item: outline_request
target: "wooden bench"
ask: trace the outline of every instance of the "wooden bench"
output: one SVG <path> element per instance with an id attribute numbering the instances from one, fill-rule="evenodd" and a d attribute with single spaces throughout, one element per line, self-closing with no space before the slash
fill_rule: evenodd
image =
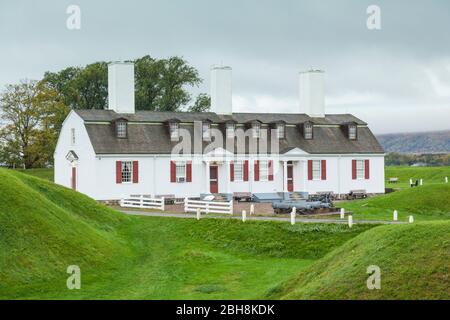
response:
<path id="1" fill-rule="evenodd" d="M 252 194 L 248 192 L 234 192 L 233 195 L 233 199 L 237 201 L 248 201 L 246 202 L 252 201 Z"/>
<path id="2" fill-rule="evenodd" d="M 362 199 L 367 197 L 366 190 L 362 190 L 363 189 L 359 190 L 351 190 L 349 194 L 347 195 L 347 199 L 349 200 Z"/>
<path id="3" fill-rule="evenodd" d="M 398 177 L 391 177 L 390 179 L 389 177 L 388 183 L 390 184 L 394 183 L 398 183 L 399 179 Z"/>

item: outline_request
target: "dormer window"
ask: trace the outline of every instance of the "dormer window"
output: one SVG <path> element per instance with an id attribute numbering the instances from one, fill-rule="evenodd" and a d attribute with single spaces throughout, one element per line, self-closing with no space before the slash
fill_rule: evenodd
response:
<path id="1" fill-rule="evenodd" d="M 202 132 L 203 140 L 208 141 L 211 139 L 210 123 L 208 122 L 204 122 L 202 125 Z"/>
<path id="2" fill-rule="evenodd" d="M 354 124 L 352 124 L 348 126 L 348 138 L 351 140 L 356 140 L 357 138 L 357 126 Z"/>
<path id="3" fill-rule="evenodd" d="M 283 123 L 278 123 L 276 128 L 277 130 L 277 136 L 279 139 L 283 139 L 285 136 L 285 124 Z"/>
<path id="4" fill-rule="evenodd" d="M 179 123 L 177 122 L 172 122 L 168 124 L 170 125 L 169 126 L 170 134 L 171 141 L 178 141 L 179 139 Z"/>
<path id="5" fill-rule="evenodd" d="M 304 122 L 304 127 L 303 129 L 304 139 L 309 140 L 313 139 L 313 124 L 309 122 L 305 123 Z"/>
<path id="6" fill-rule="evenodd" d="M 253 122 L 252 125 L 252 134 L 253 138 L 260 138 L 261 124 L 258 122 Z"/>
<path id="7" fill-rule="evenodd" d="M 116 134 L 117 138 L 127 138 L 127 121 L 123 120 L 119 120 L 117 121 L 116 122 Z"/>
<path id="8" fill-rule="evenodd" d="M 235 134 L 235 124 L 231 122 L 228 122 L 226 125 L 226 137 L 229 138 L 234 138 Z"/>

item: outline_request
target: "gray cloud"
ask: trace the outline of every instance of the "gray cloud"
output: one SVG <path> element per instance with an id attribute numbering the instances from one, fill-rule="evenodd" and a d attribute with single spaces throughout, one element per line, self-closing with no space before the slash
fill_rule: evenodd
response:
<path id="1" fill-rule="evenodd" d="M 296 0 L 274 1 L 221 1 L 207 0 L 113 1 L 100 0 L 58 1 L 42 0 L 37 2 L 19 1 L 0 2 L 0 35 L 2 42 L 0 53 L 0 85 L 15 82 L 22 78 L 39 78 L 47 70 L 57 70 L 72 65 L 82 65 L 100 60 L 130 59 L 147 54 L 159 57 L 181 55 L 198 68 L 205 81 L 200 88 L 191 90 L 193 94 L 208 91 L 209 67 L 213 64 L 222 62 L 233 67 L 234 104 L 240 110 L 288 111 L 297 103 L 297 71 L 312 67 L 325 69 L 327 73 L 327 111 L 331 113 L 351 112 L 367 121 L 376 132 L 389 132 L 448 129 L 450 86 L 450 20 L 448 16 L 450 5 L 449 1 L 376 1 L 354 0 L 302 1 Z M 69 4 L 78 4 L 82 11 L 82 29 L 78 31 L 66 30 L 66 9 Z M 369 31 L 366 27 L 366 9 L 371 3 L 381 6 L 382 31 Z"/>

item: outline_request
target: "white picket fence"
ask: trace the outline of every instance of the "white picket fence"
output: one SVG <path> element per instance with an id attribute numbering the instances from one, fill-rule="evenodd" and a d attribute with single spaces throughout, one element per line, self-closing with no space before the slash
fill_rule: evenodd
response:
<path id="1" fill-rule="evenodd" d="M 185 197 L 184 206 L 184 212 L 197 212 L 198 207 L 202 213 L 216 213 L 233 214 L 233 201 L 225 202 L 204 201 L 194 200 L 189 199 Z"/>
<path id="2" fill-rule="evenodd" d="M 164 197 L 160 198 L 152 198 L 151 196 L 147 195 L 130 195 L 130 196 L 126 198 L 122 198 L 120 201 L 120 206 L 123 207 L 138 208 L 157 209 L 163 211 L 164 211 L 165 207 L 165 201 Z"/>

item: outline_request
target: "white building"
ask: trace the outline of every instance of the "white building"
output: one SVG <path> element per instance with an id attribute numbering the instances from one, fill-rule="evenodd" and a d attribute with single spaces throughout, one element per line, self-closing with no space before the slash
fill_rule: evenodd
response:
<path id="1" fill-rule="evenodd" d="M 367 193 L 384 193 L 384 151 L 364 121 L 348 114 L 326 115 L 324 104 L 324 73 L 320 71 L 311 71 L 300 73 L 300 104 L 289 113 L 232 113 L 231 67 L 213 67 L 211 71 L 211 88 L 212 112 L 199 113 L 135 111 L 134 102 L 134 65 L 129 63 L 111 63 L 109 67 L 108 110 L 72 110 L 64 122 L 54 155 L 55 161 L 55 183 L 74 189 L 98 200 L 116 200 L 132 194 L 173 195 L 177 197 L 197 197 L 201 194 L 222 193 L 231 194 L 235 192 L 266 193 L 300 191 L 312 193 L 329 190 L 337 194 L 346 194 L 353 190 L 365 189 Z"/>

